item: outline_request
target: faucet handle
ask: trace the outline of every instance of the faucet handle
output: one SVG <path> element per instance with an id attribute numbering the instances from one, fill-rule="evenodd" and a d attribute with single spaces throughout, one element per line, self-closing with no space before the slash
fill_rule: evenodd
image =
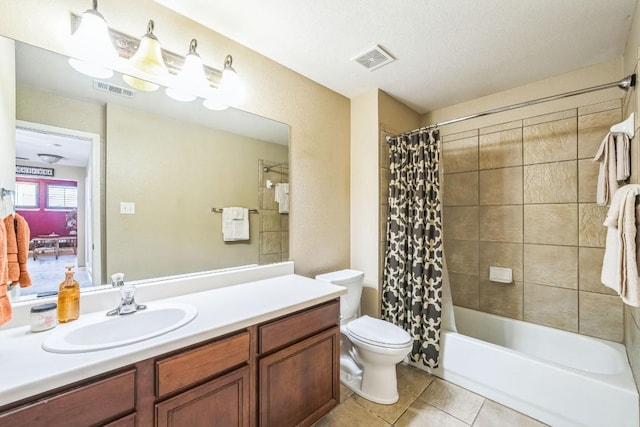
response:
<path id="1" fill-rule="evenodd" d="M 124 273 L 116 273 L 112 275 L 111 276 L 111 281 L 112 287 L 119 287 L 124 286 Z"/>

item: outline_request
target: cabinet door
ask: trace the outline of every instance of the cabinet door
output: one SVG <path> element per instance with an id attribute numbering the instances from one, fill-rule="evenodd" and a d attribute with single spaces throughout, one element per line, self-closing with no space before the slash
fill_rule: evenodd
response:
<path id="1" fill-rule="evenodd" d="M 156 426 L 191 427 L 249 427 L 249 368 L 245 367 L 232 372 L 226 375 L 189 390 L 156 405 Z"/>
<path id="2" fill-rule="evenodd" d="M 261 359 L 259 363 L 259 412 L 260 426 L 267 427 L 309 426 L 326 414 L 339 403 L 339 327 L 335 327 Z"/>

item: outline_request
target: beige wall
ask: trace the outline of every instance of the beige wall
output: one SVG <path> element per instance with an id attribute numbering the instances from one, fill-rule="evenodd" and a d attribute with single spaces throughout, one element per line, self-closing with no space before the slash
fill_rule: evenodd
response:
<path id="1" fill-rule="evenodd" d="M 250 214 L 250 241 L 223 242 L 221 230 L 222 214 L 210 212 L 212 207 L 239 206 L 257 210 L 259 204 L 258 185 L 261 159 L 287 161 L 287 146 L 257 140 L 117 105 L 107 105 L 106 183 L 106 221 L 107 273 L 125 272 L 131 280 L 258 263 L 260 236 L 260 215 Z M 120 202 L 135 202 L 136 215 L 120 215 Z"/>
<path id="2" fill-rule="evenodd" d="M 378 152 L 377 148 L 378 136 L 378 90 L 373 90 L 351 100 L 351 192 L 351 268 L 365 272 L 365 287 L 363 291 L 361 309 L 363 314 L 377 316 L 377 279 L 378 273 L 377 262 L 378 198 L 378 190 L 376 185 L 378 173 Z"/>
<path id="3" fill-rule="evenodd" d="M 167 50 L 181 53 L 191 38 L 198 38 L 198 51 L 208 65 L 220 67 L 226 54 L 233 54 L 234 65 L 247 89 L 246 102 L 240 107 L 247 111 L 289 124 L 291 128 L 290 163 L 291 167 L 290 256 L 296 263 L 296 273 L 311 276 L 315 273 L 349 267 L 349 170 L 350 104 L 348 99 L 325 88 L 259 54 L 165 8 L 150 0 L 131 2 L 115 0 L 100 1 L 99 9 L 112 27 L 122 32 L 138 36 L 144 32 L 149 18 L 155 19 L 155 32 Z M 58 52 L 67 54 L 65 42 L 69 33 L 69 11 L 80 13 L 90 6 L 85 0 L 68 0 L 52 2 L 33 0 L 11 0 L 0 3 L 0 27 L 3 35 Z"/>

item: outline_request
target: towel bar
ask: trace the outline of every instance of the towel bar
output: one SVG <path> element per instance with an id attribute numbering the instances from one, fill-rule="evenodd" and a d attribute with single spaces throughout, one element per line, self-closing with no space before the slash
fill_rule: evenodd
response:
<path id="1" fill-rule="evenodd" d="M 221 208 L 211 208 L 211 212 L 216 213 L 222 213 L 223 211 L 223 209 Z M 257 209 L 249 209 L 248 212 L 251 213 L 259 213 L 259 210 Z"/>

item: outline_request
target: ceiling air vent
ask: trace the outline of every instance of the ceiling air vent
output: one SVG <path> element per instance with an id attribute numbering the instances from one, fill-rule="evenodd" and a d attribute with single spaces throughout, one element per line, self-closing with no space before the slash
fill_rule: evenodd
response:
<path id="1" fill-rule="evenodd" d="M 114 94 L 129 98 L 133 98 L 135 94 L 135 91 L 122 87 L 110 84 L 102 81 L 94 80 L 94 89 Z"/>
<path id="2" fill-rule="evenodd" d="M 352 58 L 351 59 L 357 62 L 363 66 L 370 71 L 372 71 L 385 65 L 396 60 L 392 56 L 381 47 L 378 44 L 370 48 Z"/>

